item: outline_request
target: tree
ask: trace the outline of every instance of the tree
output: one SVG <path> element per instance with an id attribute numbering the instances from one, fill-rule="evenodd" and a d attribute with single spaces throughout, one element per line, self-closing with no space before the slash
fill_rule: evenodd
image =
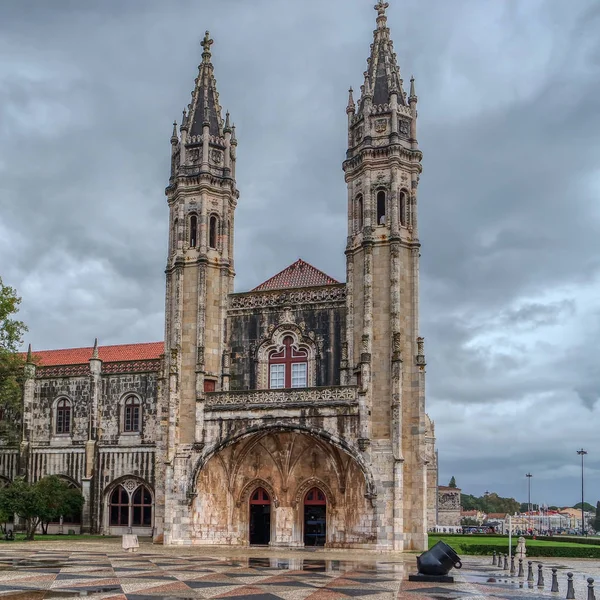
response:
<path id="1" fill-rule="evenodd" d="M 36 484 L 39 497 L 40 519 L 43 535 L 47 534 L 48 523 L 59 520 L 61 516 L 69 516 L 80 512 L 83 506 L 84 500 L 79 490 L 72 487 L 62 479 L 54 475 L 50 475 L 40 480 Z"/>
<path id="2" fill-rule="evenodd" d="M 600 501 L 598 501 L 596 507 L 595 516 L 593 520 L 592 525 L 593 528 L 597 533 L 600 532 Z"/>
<path id="3" fill-rule="evenodd" d="M 597 511 L 596 510 L 593 505 L 587 502 L 583 502 L 583 507 L 584 511 L 593 513 Z M 581 510 L 582 506 L 582 502 L 580 502 L 575 505 L 572 508 L 576 509 Z"/>
<path id="4" fill-rule="evenodd" d="M 16 478 L 12 483 L 0 490 L 0 511 L 9 514 L 15 514 L 25 521 L 26 537 L 27 540 L 33 540 L 36 529 L 40 522 L 38 496 L 36 488 L 28 483 L 22 478 Z"/>
<path id="5" fill-rule="evenodd" d="M 457 486 L 456 481 L 454 476 L 452 476 L 448 485 L 448 487 L 453 488 L 457 488 Z"/>
<path id="6" fill-rule="evenodd" d="M 52 475 L 43 478 L 34 484 L 30 484 L 22 478 L 15 479 L 13 483 L 0 490 L 0 511 L 9 514 L 16 514 L 25 521 L 26 540 L 33 540 L 37 528 L 41 523 L 44 532 L 46 532 L 48 523 L 59 519 L 61 515 L 69 515 L 81 510 L 84 503 L 83 497 L 79 491 L 70 487 L 68 483 L 56 476 Z"/>
<path id="7" fill-rule="evenodd" d="M 22 389 L 24 360 L 16 353 L 22 341 L 22 335 L 27 329 L 24 323 L 14 318 L 21 300 L 14 289 L 4 285 L 0 277 L 0 441 L 7 443 L 13 443 L 17 441 L 20 433 L 21 409 Z"/>
<path id="8" fill-rule="evenodd" d="M 478 525 L 478 524 L 477 520 L 471 517 L 463 517 L 461 520 L 461 525 L 466 526 L 474 526 Z"/>

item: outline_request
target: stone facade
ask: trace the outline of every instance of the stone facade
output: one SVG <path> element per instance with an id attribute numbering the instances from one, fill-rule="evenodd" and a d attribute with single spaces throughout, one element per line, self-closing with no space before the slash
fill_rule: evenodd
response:
<path id="1" fill-rule="evenodd" d="M 460 527 L 461 523 L 461 489 L 444 486 L 439 486 L 438 491 L 438 514 L 437 525 L 444 526 Z"/>
<path id="2" fill-rule="evenodd" d="M 437 462 L 434 429 L 425 412 L 425 343 L 419 335 L 419 256 L 417 193 L 422 157 L 416 138 L 417 100 L 413 79 L 406 94 L 387 27 L 386 2 L 377 3 L 377 26 L 360 99 L 355 103 L 351 89 L 347 110 L 348 148 L 343 165 L 348 191 L 348 232 L 346 250 L 346 283 L 339 283 L 301 260 L 250 292 L 234 293 L 234 216 L 239 196 L 236 182 L 237 138 L 228 112 L 223 120 L 211 57 L 212 40 L 207 32 L 192 99 L 171 138 L 171 173 L 166 193 L 169 210 L 169 246 L 166 273 L 165 343 L 145 360 L 121 360 L 102 348 L 91 349 L 81 362 L 39 353 L 28 362 L 23 444 L 0 455 L 0 474 L 10 480 L 19 472 L 34 480 L 47 473 L 57 473 L 81 487 L 86 497 L 82 529 L 115 533 L 124 527 L 152 532 L 155 540 L 170 544 L 196 544 L 300 546 L 308 544 L 401 551 L 426 549 L 428 524 L 436 513 Z M 123 403 L 138 397 L 143 419 L 136 434 L 124 431 Z M 69 436 L 57 433 L 61 397 L 68 399 L 72 408 Z M 137 503 L 142 487 L 152 505 L 150 523 Z"/>
<path id="3" fill-rule="evenodd" d="M 65 528 L 77 531 L 113 534 L 127 533 L 131 523 L 111 525 L 109 515 L 110 498 L 117 487 L 122 484 L 132 505 L 136 490 L 144 485 L 153 498 L 156 481 L 156 456 L 160 434 L 159 424 L 160 372 L 163 343 L 101 348 L 94 347 L 63 351 L 47 351 L 28 355 L 23 410 L 23 433 L 19 448 L 3 447 L 0 451 L 0 478 L 6 483 L 21 475 L 32 482 L 54 473 L 81 490 L 86 500 L 82 516 L 66 523 Z M 124 431 L 125 405 L 127 400 L 134 401 L 141 411 L 138 415 L 139 425 L 136 431 Z M 131 527 L 136 533 L 149 535 L 153 532 L 151 515 L 150 522 Z M 127 355 L 128 349 L 134 349 L 139 359 Z M 68 427 L 58 423 L 56 419 L 68 419 Z M 63 404 L 68 406 L 68 417 L 60 410 Z"/>

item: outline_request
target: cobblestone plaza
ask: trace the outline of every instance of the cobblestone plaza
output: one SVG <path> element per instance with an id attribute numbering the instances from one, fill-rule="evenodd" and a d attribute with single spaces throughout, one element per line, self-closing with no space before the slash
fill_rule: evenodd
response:
<path id="1" fill-rule="evenodd" d="M 600 569 L 596 561 L 554 559 L 544 564 L 545 586 L 531 585 L 492 565 L 490 557 L 466 557 L 462 571 L 452 571 L 456 581 L 453 585 L 408 582 L 408 575 L 416 571 L 415 555 L 357 551 L 237 549 L 229 548 L 188 548 L 161 546 L 143 542 L 138 553 L 123 552 L 117 539 L 94 542 L 39 542 L 4 545 L 0 550 L 0 596 L 22 600 L 63 599 L 82 597 L 109 600 L 154 600 L 162 598 L 184 600 L 200 598 L 249 598 L 253 600 L 334 600 L 346 598 L 441 600 L 491 598 L 511 600 L 525 599 L 562 598 L 566 597 L 567 571 L 574 572 L 575 599 L 587 599 L 587 577 L 600 576 Z M 559 593 L 550 592 L 551 567 L 559 569 Z"/>

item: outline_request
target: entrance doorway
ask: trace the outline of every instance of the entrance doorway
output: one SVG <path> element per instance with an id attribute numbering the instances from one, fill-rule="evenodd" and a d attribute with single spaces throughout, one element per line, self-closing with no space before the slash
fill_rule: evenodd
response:
<path id="1" fill-rule="evenodd" d="M 305 546 L 324 546 L 326 541 L 326 498 L 323 492 L 316 487 L 309 490 L 306 495 L 304 501 L 304 542 Z"/>
<path id="2" fill-rule="evenodd" d="M 264 489 L 259 487 L 253 493 L 250 499 L 250 514 L 249 537 L 249 541 L 251 545 L 267 545 L 270 541 L 270 523 L 271 501 L 269 495 Z"/>

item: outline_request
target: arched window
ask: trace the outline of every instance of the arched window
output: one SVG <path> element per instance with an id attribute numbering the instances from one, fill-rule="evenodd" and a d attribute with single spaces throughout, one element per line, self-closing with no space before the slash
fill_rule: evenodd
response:
<path id="1" fill-rule="evenodd" d="M 356 226 L 358 231 L 362 230 L 364 221 L 363 216 L 363 196 L 359 194 L 356 199 L 355 212 L 355 218 Z"/>
<path id="2" fill-rule="evenodd" d="M 286 336 L 283 341 L 283 348 L 279 351 L 272 351 L 269 356 L 269 380 L 271 389 L 292 388 L 300 388 L 307 387 L 308 369 L 308 354 L 306 350 L 296 348 L 293 344 L 293 338 L 290 336 Z"/>
<path id="3" fill-rule="evenodd" d="M 129 526 L 129 504 L 130 500 L 129 495 L 123 486 L 119 485 L 111 494 L 110 503 L 110 524 L 118 526 Z"/>
<path id="4" fill-rule="evenodd" d="M 179 219 L 175 218 L 173 223 L 172 240 L 172 250 L 174 253 L 177 249 L 178 231 L 178 220 Z"/>
<path id="5" fill-rule="evenodd" d="M 123 421 L 123 432 L 139 432 L 141 429 L 141 403 L 138 397 L 133 395 L 129 395 L 124 402 Z"/>
<path id="6" fill-rule="evenodd" d="M 134 485 L 130 486 L 132 482 L 129 480 L 123 485 L 118 485 L 113 491 L 110 496 L 109 502 L 110 525 L 124 527 L 152 527 L 153 496 L 148 487 L 142 484 L 138 485 L 131 493 L 127 491 L 126 487 L 131 490 Z"/>
<path id="7" fill-rule="evenodd" d="M 407 195 L 405 191 L 400 192 L 399 209 L 399 218 L 401 226 L 406 226 L 407 202 Z"/>
<path id="8" fill-rule="evenodd" d="M 377 225 L 386 225 L 386 195 L 384 191 L 380 190 L 377 194 Z"/>
<path id="9" fill-rule="evenodd" d="M 135 490 L 132 499 L 132 505 L 133 509 L 132 520 L 132 526 L 152 526 L 152 496 L 149 490 L 143 484 Z"/>
<path id="10" fill-rule="evenodd" d="M 57 434 L 67 434 L 71 433 L 71 402 L 67 399 L 63 398 L 58 401 L 56 408 L 56 417 L 55 421 L 56 425 L 55 430 Z"/>
<path id="11" fill-rule="evenodd" d="M 209 247 L 215 249 L 217 248 L 218 222 L 218 217 L 214 215 L 211 215 L 209 223 Z"/>
<path id="12" fill-rule="evenodd" d="M 196 215 L 191 215 L 189 223 L 189 244 L 191 248 L 195 248 L 197 245 L 197 232 L 198 230 L 197 225 L 198 219 Z"/>

